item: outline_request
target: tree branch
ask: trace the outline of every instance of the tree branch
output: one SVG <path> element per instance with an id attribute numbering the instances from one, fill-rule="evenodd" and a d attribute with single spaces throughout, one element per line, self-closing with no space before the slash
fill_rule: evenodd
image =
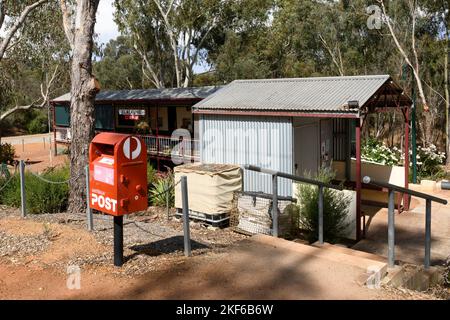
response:
<path id="1" fill-rule="evenodd" d="M 319 34 L 319 38 L 321 41 L 324 47 L 328 52 L 331 57 L 333 62 L 337 68 L 340 76 L 344 76 L 344 69 L 342 65 L 342 60 L 340 57 L 340 64 L 338 61 L 334 53 L 331 49 L 326 41 L 321 34 Z M 340 55 L 340 51 L 338 48 L 339 52 L 339 57 Z"/>
<path id="2" fill-rule="evenodd" d="M 49 104 L 50 98 L 50 91 L 58 75 L 59 64 L 57 65 L 49 81 L 47 78 L 45 84 L 42 82 L 40 86 L 41 90 L 41 97 L 30 104 L 26 105 L 16 106 L 6 111 L 0 115 L 0 122 L 12 114 L 20 110 L 28 110 L 32 108 L 43 108 Z"/>
<path id="3" fill-rule="evenodd" d="M 377 0 L 380 4 L 382 8 L 383 14 L 385 18 L 385 22 L 388 27 L 390 33 L 398 50 L 407 63 L 411 68 L 413 72 L 416 82 L 421 100 L 425 111 L 428 111 L 429 109 L 425 94 L 423 88 L 422 81 L 419 74 L 419 67 L 418 60 L 413 64 L 400 43 L 393 29 L 390 18 L 387 14 L 386 9 L 384 4 L 384 0 Z M 414 33 L 415 27 L 415 17 L 416 11 L 414 8 L 414 12 L 412 12 L 413 18 L 413 32 L 412 36 L 414 39 L 415 35 Z M 413 45 L 413 51 L 416 56 L 417 54 L 415 47 L 415 39 Z"/>
<path id="4" fill-rule="evenodd" d="M 74 19 L 72 10 L 66 2 L 66 0 L 59 0 L 63 18 L 63 27 L 70 46 L 73 51 L 74 47 L 75 37 L 74 24 Z"/>
<path id="5" fill-rule="evenodd" d="M 28 15 L 34 10 L 43 4 L 49 1 L 50 0 L 40 0 L 26 7 L 25 8 L 22 12 L 19 17 L 12 26 L 10 30 L 6 33 L 5 37 L 0 45 L 0 60 L 2 59 L 8 47 L 11 40 L 19 29 L 24 23 Z"/>

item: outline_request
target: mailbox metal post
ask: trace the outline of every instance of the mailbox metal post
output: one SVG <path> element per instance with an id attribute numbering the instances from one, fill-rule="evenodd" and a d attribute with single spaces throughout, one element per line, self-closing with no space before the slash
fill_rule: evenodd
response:
<path id="1" fill-rule="evenodd" d="M 120 268 L 123 264 L 123 216 L 114 216 L 114 265 Z"/>

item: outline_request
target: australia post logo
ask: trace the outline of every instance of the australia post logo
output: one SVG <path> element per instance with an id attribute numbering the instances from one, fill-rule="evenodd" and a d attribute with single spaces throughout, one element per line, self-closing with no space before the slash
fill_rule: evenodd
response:
<path id="1" fill-rule="evenodd" d="M 93 192 L 91 194 L 91 205 L 99 207 L 100 209 L 104 209 L 112 212 L 115 213 L 117 208 L 117 200 L 111 198 L 104 195 L 100 195 Z"/>
<path id="2" fill-rule="evenodd" d="M 125 140 L 125 141 L 123 145 L 123 152 L 126 158 L 133 160 L 139 157 L 142 148 L 140 140 L 136 137 L 130 137 Z M 134 141 L 135 143 L 132 142 Z"/>

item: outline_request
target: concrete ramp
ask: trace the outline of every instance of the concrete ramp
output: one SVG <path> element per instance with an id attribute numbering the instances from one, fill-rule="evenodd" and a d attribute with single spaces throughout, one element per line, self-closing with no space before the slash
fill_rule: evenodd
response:
<path id="1" fill-rule="evenodd" d="M 343 247 L 336 246 L 326 243 L 322 245 L 316 243 L 312 246 L 265 235 L 256 235 L 252 237 L 252 242 L 260 243 L 281 250 L 289 250 L 298 254 L 307 256 L 311 256 L 317 259 L 324 264 L 336 264 L 353 268 L 359 269 L 358 275 L 356 280 L 359 285 L 367 285 L 374 284 L 374 276 L 378 276 L 380 280 L 387 274 L 387 263 L 385 258 L 372 254 Z"/>

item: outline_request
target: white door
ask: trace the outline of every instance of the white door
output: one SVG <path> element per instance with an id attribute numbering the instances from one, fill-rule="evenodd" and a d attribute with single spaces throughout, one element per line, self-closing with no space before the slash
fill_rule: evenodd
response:
<path id="1" fill-rule="evenodd" d="M 304 176 L 305 172 L 309 172 L 313 176 L 317 173 L 318 169 L 319 161 L 319 132 L 317 123 L 310 124 L 304 125 L 294 128 L 295 137 L 294 138 L 294 153 L 295 157 L 294 166 L 295 174 L 300 176 Z"/>

